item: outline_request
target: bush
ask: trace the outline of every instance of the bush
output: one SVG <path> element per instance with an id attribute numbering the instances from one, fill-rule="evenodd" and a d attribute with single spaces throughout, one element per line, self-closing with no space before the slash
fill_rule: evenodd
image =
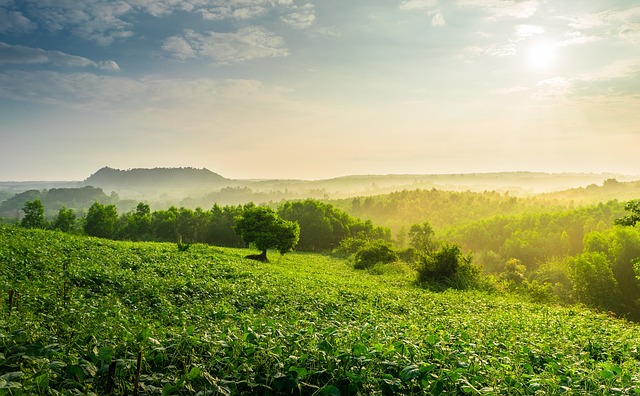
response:
<path id="1" fill-rule="evenodd" d="M 357 251 L 354 258 L 355 261 L 354 266 L 355 269 L 367 269 L 372 267 L 379 263 L 391 263 L 396 261 L 399 259 L 397 254 L 390 245 L 389 243 L 382 241 L 375 241 L 364 246 Z"/>
<path id="2" fill-rule="evenodd" d="M 357 252 L 366 246 L 371 243 L 368 239 L 356 236 L 357 237 L 352 237 L 346 238 L 341 241 L 339 245 L 333 252 L 336 256 L 347 257 Z"/>
<path id="3" fill-rule="evenodd" d="M 418 269 L 418 280 L 420 283 L 432 281 L 447 283 L 456 288 L 466 288 L 474 283 L 479 273 L 479 269 L 472 264 L 472 259 L 471 255 L 464 256 L 457 245 L 445 245 L 440 249 L 424 257 L 421 262 Z"/>

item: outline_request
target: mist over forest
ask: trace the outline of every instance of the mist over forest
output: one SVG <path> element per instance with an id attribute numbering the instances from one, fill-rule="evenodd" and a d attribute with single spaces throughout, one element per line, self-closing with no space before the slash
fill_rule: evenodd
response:
<path id="1" fill-rule="evenodd" d="M 213 386 L 223 394 L 255 394 L 259 386 L 279 394 L 348 394 L 378 388 L 391 393 L 489 393 L 517 386 L 526 394 L 572 389 L 580 392 L 635 387 L 630 379 L 640 371 L 638 354 L 640 307 L 640 178 L 626 175 L 518 172 L 438 175 L 362 175 L 323 180 L 232 180 L 203 168 L 166 168 L 119 170 L 104 167 L 80 182 L 0 182 L 0 281 L 7 286 L 7 303 L 0 323 L 14 329 L 9 337 L 29 354 L 29 363 L 50 355 L 51 341 L 70 338 L 74 344 L 60 362 L 44 371 L 32 364 L 17 365 L 13 344 L 0 345 L 0 378 L 0 389 L 93 389 L 108 394 L 117 386 L 134 391 L 142 384 L 149 394 L 168 394 L 183 387 L 187 395 Z M 482 354 L 489 374 L 459 359 Z M 168 356 L 198 363 L 187 370 L 165 362 Z M 118 355 L 138 356 L 138 367 L 118 365 Z M 581 373 L 564 375 L 559 384 L 555 379 L 561 366 Z M 28 317 L 39 332 L 19 332 Z M 551 378 L 543 385 L 528 380 L 532 375 Z M 53 327 L 44 319 L 49 315 L 62 316 Z M 367 367 L 356 376 L 351 361 Z M 520 360 L 516 375 L 507 363 Z M 289 371 L 281 373 L 280 359 L 288 362 Z M 261 353 L 274 358 L 276 363 L 262 362 Z M 619 333 L 602 335 L 602 329 L 618 329 Z M 539 347 L 554 352 L 542 359 Z M 139 329 L 128 336 L 118 329 Z M 87 349 L 86 339 L 101 345 Z M 79 325 L 75 317 L 79 312 L 86 319 Z M 174 351 L 176 343 L 193 346 Z M 238 366 L 252 369 L 239 375 Z"/>

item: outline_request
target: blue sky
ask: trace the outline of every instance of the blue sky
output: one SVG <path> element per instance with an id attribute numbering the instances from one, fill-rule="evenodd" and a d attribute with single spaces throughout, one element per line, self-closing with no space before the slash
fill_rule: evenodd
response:
<path id="1" fill-rule="evenodd" d="M 351 174 L 450 173 L 526 170 L 556 172 L 613 172 L 640 175 L 640 11 L 637 1 L 393 0 L 318 1 L 277 0 L 0 0 L 0 180 L 81 180 L 104 165 L 117 168 L 190 166 L 207 168 L 231 178 L 288 178 L 319 179 Z"/>

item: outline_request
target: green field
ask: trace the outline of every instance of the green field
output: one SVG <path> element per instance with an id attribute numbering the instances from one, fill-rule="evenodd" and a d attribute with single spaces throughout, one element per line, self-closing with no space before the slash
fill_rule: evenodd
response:
<path id="1" fill-rule="evenodd" d="M 181 253 L 175 244 L 118 242 L 47 231 L 0 227 L 0 395 L 45 394 L 139 394 L 143 395 L 286 394 L 347 395 L 362 394 L 640 394 L 640 328 L 635 324 L 577 307 L 563 307 L 525 302 L 515 297 L 476 291 L 431 292 L 414 285 L 415 272 L 401 262 L 367 272 L 353 270 L 349 261 L 316 254 L 270 252 L 271 263 L 260 263 L 245 259 L 246 250 L 194 245 Z"/>

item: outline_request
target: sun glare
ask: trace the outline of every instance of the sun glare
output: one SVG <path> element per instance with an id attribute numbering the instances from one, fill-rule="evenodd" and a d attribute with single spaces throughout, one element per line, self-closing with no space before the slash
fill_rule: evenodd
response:
<path id="1" fill-rule="evenodd" d="M 532 69 L 537 70 L 547 70 L 552 67 L 555 61 L 555 45 L 545 42 L 539 42 L 530 47 L 528 52 L 528 56 L 527 60 L 528 64 Z"/>

